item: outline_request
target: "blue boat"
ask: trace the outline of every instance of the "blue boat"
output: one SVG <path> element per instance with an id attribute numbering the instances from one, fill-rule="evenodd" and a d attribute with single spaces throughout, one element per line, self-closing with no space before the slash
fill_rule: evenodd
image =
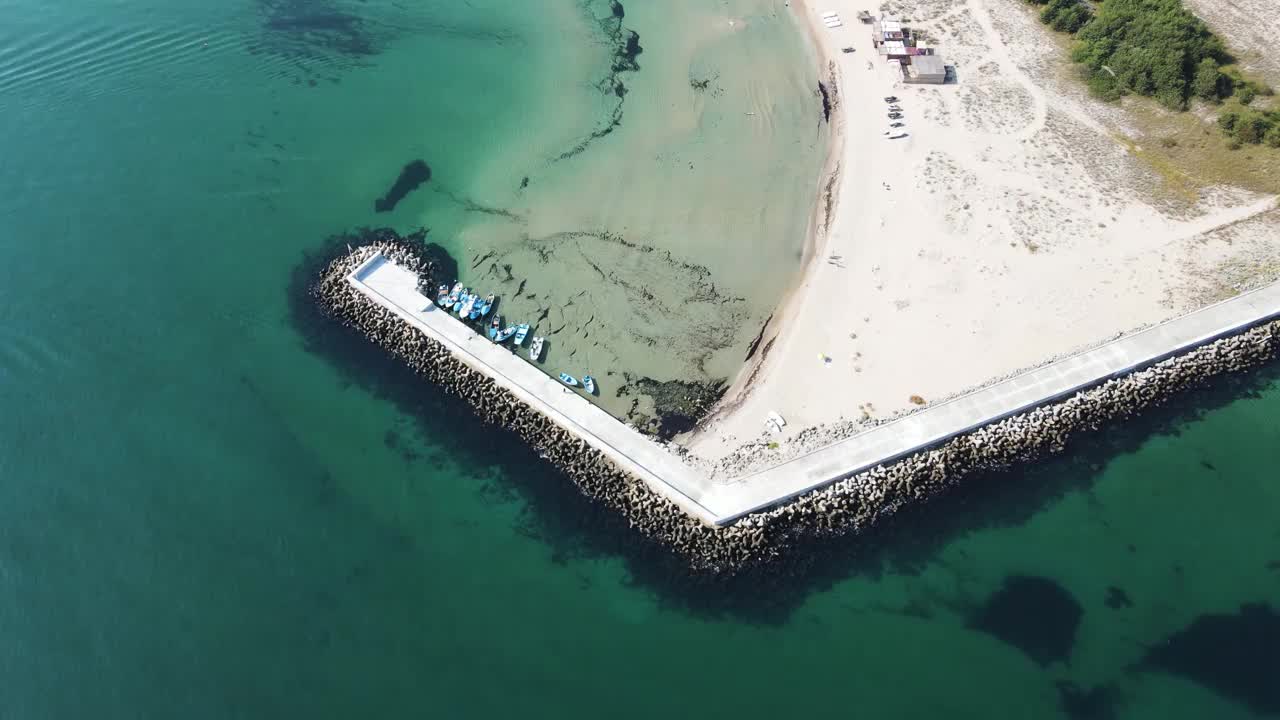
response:
<path id="1" fill-rule="evenodd" d="M 465 319 L 467 317 L 475 303 L 477 298 L 474 294 L 467 293 L 464 296 L 458 310 L 458 316 Z"/>
<path id="2" fill-rule="evenodd" d="M 496 314 L 488 327 L 487 333 L 489 338 L 496 342 L 496 338 L 501 326 L 501 316 Z"/>
<path id="3" fill-rule="evenodd" d="M 517 347 L 522 345 L 530 329 L 530 325 L 526 323 L 523 323 L 516 326 L 516 332 L 514 340 L 514 343 Z"/>
<path id="4" fill-rule="evenodd" d="M 462 284 L 460 282 L 455 284 L 452 290 L 446 298 L 443 307 L 447 310 L 453 307 L 458 301 L 463 288 Z"/>
<path id="5" fill-rule="evenodd" d="M 517 332 L 517 328 L 514 326 L 509 326 L 496 333 L 496 336 L 493 338 L 495 343 L 501 343 L 512 337 Z"/>
<path id="6" fill-rule="evenodd" d="M 593 395 L 596 393 L 596 385 L 594 380 L 591 376 L 587 375 L 583 377 L 582 382 L 584 388 L 587 393 Z"/>
<path id="7" fill-rule="evenodd" d="M 472 308 L 468 315 L 468 319 L 474 321 L 484 314 L 484 309 L 486 306 L 486 300 L 480 299 L 477 294 L 477 298 Z"/>
<path id="8" fill-rule="evenodd" d="M 560 373 L 559 378 L 562 383 L 571 387 L 575 387 L 578 385 L 578 381 L 573 377 L 565 373 Z"/>
<path id="9" fill-rule="evenodd" d="M 493 309 L 496 299 L 495 294 L 491 293 L 486 297 L 484 306 L 481 312 L 482 316 L 487 316 L 489 312 Z"/>

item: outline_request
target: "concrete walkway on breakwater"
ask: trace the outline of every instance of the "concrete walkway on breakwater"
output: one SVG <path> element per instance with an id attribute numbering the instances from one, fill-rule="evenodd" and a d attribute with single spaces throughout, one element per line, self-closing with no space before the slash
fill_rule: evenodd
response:
<path id="1" fill-rule="evenodd" d="M 718 482 L 688 465 L 660 445 L 621 422 L 502 347 L 493 344 L 417 291 L 417 276 L 375 255 L 351 273 L 348 280 L 357 290 L 392 311 L 450 349 L 461 360 L 489 376 L 543 414 L 585 440 L 692 515 L 707 523 L 722 525 L 879 465 L 936 445 L 955 436 L 1058 399 L 1280 316 L 1280 283 L 1276 283 L 1118 339 L 866 431 L 763 470 Z"/>
<path id="2" fill-rule="evenodd" d="M 608 456 L 622 468 L 642 479 L 651 488 L 673 501 L 686 512 L 709 524 L 719 524 L 720 514 L 701 503 L 702 496 L 714 486 L 698 472 L 659 444 L 624 424 L 589 401 L 577 391 L 569 389 L 502 345 L 497 345 L 420 293 L 417 288 L 418 276 L 377 254 L 349 273 L 348 282 L 366 296 L 395 313 L 447 348 L 460 360 L 493 380 L 549 419 L 568 430 Z"/>

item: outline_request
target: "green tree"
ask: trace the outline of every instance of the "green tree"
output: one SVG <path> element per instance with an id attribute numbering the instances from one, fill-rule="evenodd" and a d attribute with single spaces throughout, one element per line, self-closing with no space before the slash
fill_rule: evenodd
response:
<path id="1" fill-rule="evenodd" d="M 1182 109 L 1193 92 L 1193 85 L 1202 61 L 1207 58 L 1220 63 L 1226 56 L 1224 45 L 1200 20 L 1184 9 L 1180 0 L 1106 0 L 1100 4 L 1098 13 L 1078 31 L 1072 59 L 1085 65 L 1093 77 L 1109 68 L 1122 89 L 1155 98 L 1168 108 Z"/>

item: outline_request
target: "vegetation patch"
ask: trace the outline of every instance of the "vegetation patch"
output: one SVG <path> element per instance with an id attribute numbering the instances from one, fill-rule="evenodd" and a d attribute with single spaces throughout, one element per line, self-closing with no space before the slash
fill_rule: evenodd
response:
<path id="1" fill-rule="evenodd" d="M 1075 36 L 1070 58 L 1080 65 L 1089 88 L 1098 97 L 1113 101 L 1130 94 L 1153 98 L 1163 107 L 1177 111 L 1187 110 L 1195 100 L 1218 104 L 1230 101 L 1233 107 L 1219 116 L 1219 126 L 1235 148 L 1247 144 L 1266 144 L 1280 149 L 1280 112 L 1248 109 L 1257 96 L 1274 94 L 1270 86 L 1242 75 L 1222 40 L 1182 5 L 1182 0 L 1106 0 L 1096 3 L 1096 12 L 1082 0 L 1027 0 L 1041 8 L 1040 20 L 1054 29 Z"/>

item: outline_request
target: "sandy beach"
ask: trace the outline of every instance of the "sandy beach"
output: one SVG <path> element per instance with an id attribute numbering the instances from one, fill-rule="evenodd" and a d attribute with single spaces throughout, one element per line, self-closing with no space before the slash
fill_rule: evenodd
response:
<path id="1" fill-rule="evenodd" d="M 815 41 L 834 101 L 831 148 L 810 227 L 803 274 L 778 307 L 757 350 L 713 413 L 681 443 L 729 471 L 742 467 L 745 443 L 754 462 L 784 456 L 795 437 L 812 443 L 816 426 L 837 427 L 843 435 L 1085 347 L 1180 314 L 1275 277 L 1280 256 L 1280 215 L 1275 198 L 1230 187 L 1201 188 L 1191 198 L 1168 191 L 1164 180 L 1135 155 L 1122 108 L 1094 101 L 1062 69 L 1065 57 L 1040 24 L 1015 0 L 898 3 L 890 10 L 924 32 L 956 71 L 957 83 L 911 86 L 877 53 L 858 11 L 880 15 L 879 7 L 864 0 L 792 0 L 791 5 Z M 889 140 L 884 96 L 899 97 L 908 138 Z M 769 412 L 779 413 L 788 423 L 781 433 L 765 432 Z M 843 27 L 825 28 L 820 13 L 839 12 Z"/>

